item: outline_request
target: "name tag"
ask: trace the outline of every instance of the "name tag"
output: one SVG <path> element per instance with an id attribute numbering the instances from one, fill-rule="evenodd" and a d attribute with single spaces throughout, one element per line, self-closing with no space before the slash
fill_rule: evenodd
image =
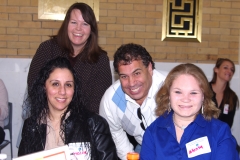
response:
<path id="1" fill-rule="evenodd" d="M 77 143 L 70 143 L 68 144 L 70 153 L 70 159 L 73 160 L 87 160 L 91 158 L 90 155 L 91 155 L 90 152 L 90 143 L 88 142 L 84 143 L 81 142 Z"/>
<path id="2" fill-rule="evenodd" d="M 190 158 L 203 154 L 212 152 L 211 151 L 211 150 L 207 136 L 204 137 L 200 138 L 199 138 L 188 143 L 186 145 L 187 150 L 188 158 Z"/>
<path id="3" fill-rule="evenodd" d="M 229 104 L 225 104 L 224 107 L 223 114 L 228 114 L 229 108 Z"/>

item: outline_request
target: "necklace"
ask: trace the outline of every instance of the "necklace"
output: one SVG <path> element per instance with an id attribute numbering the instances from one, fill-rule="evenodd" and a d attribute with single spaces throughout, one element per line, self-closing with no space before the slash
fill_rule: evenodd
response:
<path id="1" fill-rule="evenodd" d="M 179 126 L 174 120 L 174 117 L 172 117 L 174 125 L 178 127 L 179 128 L 184 131 L 187 126 L 181 125 L 183 126 Z M 174 115 L 173 114 L 173 116 L 174 116 Z"/>

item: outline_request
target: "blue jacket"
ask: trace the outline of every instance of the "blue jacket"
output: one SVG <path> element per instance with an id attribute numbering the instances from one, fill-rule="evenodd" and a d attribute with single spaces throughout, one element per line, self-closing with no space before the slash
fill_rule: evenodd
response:
<path id="1" fill-rule="evenodd" d="M 183 160 L 187 159 L 196 160 L 239 160 L 238 155 L 236 148 L 237 144 L 235 139 L 232 135 L 229 126 L 225 123 L 213 118 L 209 121 L 206 121 L 200 113 L 193 122 L 189 124 L 187 128 L 185 129 L 180 141 L 180 143 L 177 142 L 175 129 L 172 118 L 173 112 L 172 112 L 167 115 L 161 116 L 152 123 L 147 129 L 144 134 L 140 157 L 141 160 Z M 197 155 L 191 158 L 188 158 L 188 154 L 195 152 L 201 152 L 202 147 L 197 144 L 193 147 L 191 151 L 187 149 L 186 144 L 202 137 L 207 137 L 211 151 L 208 153 Z"/>

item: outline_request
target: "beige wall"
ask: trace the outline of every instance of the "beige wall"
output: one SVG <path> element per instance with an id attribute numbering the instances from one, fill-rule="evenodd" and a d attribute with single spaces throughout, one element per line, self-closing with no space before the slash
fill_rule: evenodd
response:
<path id="1" fill-rule="evenodd" d="M 203 0 L 202 43 L 190 42 L 171 42 L 161 41 L 162 13 L 162 4 L 163 0 L 100 0 L 99 42 L 102 48 L 106 50 L 111 60 L 115 51 L 121 44 L 131 42 L 138 43 L 146 47 L 151 54 L 155 61 L 176 62 L 212 63 L 219 57 L 227 57 L 238 63 L 239 45 L 240 11 L 240 0 Z M 41 42 L 47 39 L 49 35 L 56 34 L 62 21 L 42 20 L 38 20 L 37 16 L 38 8 L 38 0 L 0 0 L 0 57 L 30 58 L 34 55 L 36 50 Z"/>

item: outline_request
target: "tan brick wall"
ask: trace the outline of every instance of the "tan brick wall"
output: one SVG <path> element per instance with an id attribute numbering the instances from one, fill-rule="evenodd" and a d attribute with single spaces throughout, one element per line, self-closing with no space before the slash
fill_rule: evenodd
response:
<path id="1" fill-rule="evenodd" d="M 146 47 L 151 54 L 155 61 L 176 62 L 212 63 L 219 57 L 228 57 L 238 64 L 239 46 L 240 11 L 240 0 L 229 0 L 225 1 L 217 0 L 203 0 L 202 31 L 202 43 L 192 42 L 183 42 L 161 41 L 162 31 L 162 10 L 163 0 L 100 0 L 99 43 L 101 47 L 107 51 L 111 61 L 115 51 L 121 44 L 131 42 L 140 44 Z M 47 40 L 49 35 L 56 34 L 58 29 L 61 25 L 61 21 L 47 20 L 40 20 L 37 18 L 38 6 L 38 0 L 0 0 L 0 57 L 30 58 L 34 55 L 36 50 L 41 42 Z"/>

